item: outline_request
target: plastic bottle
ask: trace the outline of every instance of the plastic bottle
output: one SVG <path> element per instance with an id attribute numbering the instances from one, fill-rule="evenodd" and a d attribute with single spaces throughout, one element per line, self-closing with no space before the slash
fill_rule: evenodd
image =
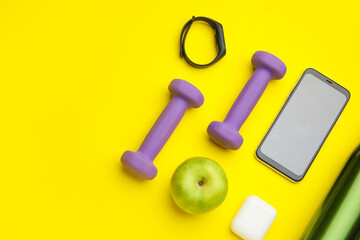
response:
<path id="1" fill-rule="evenodd" d="M 335 182 L 333 186 L 322 204 L 317 211 L 303 235 L 302 240 L 360 240 L 360 146 L 358 146 L 351 156 Z"/>

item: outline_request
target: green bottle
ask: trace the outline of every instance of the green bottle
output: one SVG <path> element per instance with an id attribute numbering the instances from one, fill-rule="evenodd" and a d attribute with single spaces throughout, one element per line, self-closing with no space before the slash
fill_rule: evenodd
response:
<path id="1" fill-rule="evenodd" d="M 360 240 L 360 147 L 359 145 L 351 156 L 340 174 L 336 180 L 335 183 L 314 216 L 301 239 L 304 240 Z"/>

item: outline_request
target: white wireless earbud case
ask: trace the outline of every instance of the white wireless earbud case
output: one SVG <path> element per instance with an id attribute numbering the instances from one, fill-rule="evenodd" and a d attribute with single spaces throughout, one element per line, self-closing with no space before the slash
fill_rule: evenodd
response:
<path id="1" fill-rule="evenodd" d="M 276 215 L 276 210 L 270 205 L 261 199 L 257 197 L 252 195 L 246 199 L 233 220 L 231 226 L 232 231 L 239 236 L 245 240 L 259 240 L 263 239 L 263 238 L 275 219 Z"/>

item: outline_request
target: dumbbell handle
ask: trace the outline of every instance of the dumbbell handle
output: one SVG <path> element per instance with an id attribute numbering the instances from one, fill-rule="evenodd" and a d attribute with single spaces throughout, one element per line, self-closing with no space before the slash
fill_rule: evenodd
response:
<path id="1" fill-rule="evenodd" d="M 271 73 L 267 69 L 261 68 L 257 68 L 244 87 L 241 92 L 238 96 L 227 115 L 224 121 L 229 125 L 235 129 L 239 130 L 243 124 L 250 114 L 253 109 L 265 90 L 268 84 L 271 79 Z"/>
<path id="2" fill-rule="evenodd" d="M 189 106 L 188 102 L 180 96 L 174 96 L 167 105 L 151 129 L 145 138 L 143 142 L 138 151 L 142 153 L 146 156 L 153 161 L 158 154 L 161 150 L 171 135 L 181 120 L 186 111 Z"/>

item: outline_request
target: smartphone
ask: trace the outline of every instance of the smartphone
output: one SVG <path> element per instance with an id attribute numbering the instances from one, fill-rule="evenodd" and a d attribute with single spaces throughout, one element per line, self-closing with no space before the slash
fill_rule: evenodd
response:
<path id="1" fill-rule="evenodd" d="M 256 153 L 256 157 L 261 161 L 292 181 L 298 182 L 303 179 L 305 175 L 320 149 L 350 98 L 349 91 L 317 71 L 313 69 L 309 68 L 303 74 L 295 86 L 275 120 L 257 149 Z"/>

